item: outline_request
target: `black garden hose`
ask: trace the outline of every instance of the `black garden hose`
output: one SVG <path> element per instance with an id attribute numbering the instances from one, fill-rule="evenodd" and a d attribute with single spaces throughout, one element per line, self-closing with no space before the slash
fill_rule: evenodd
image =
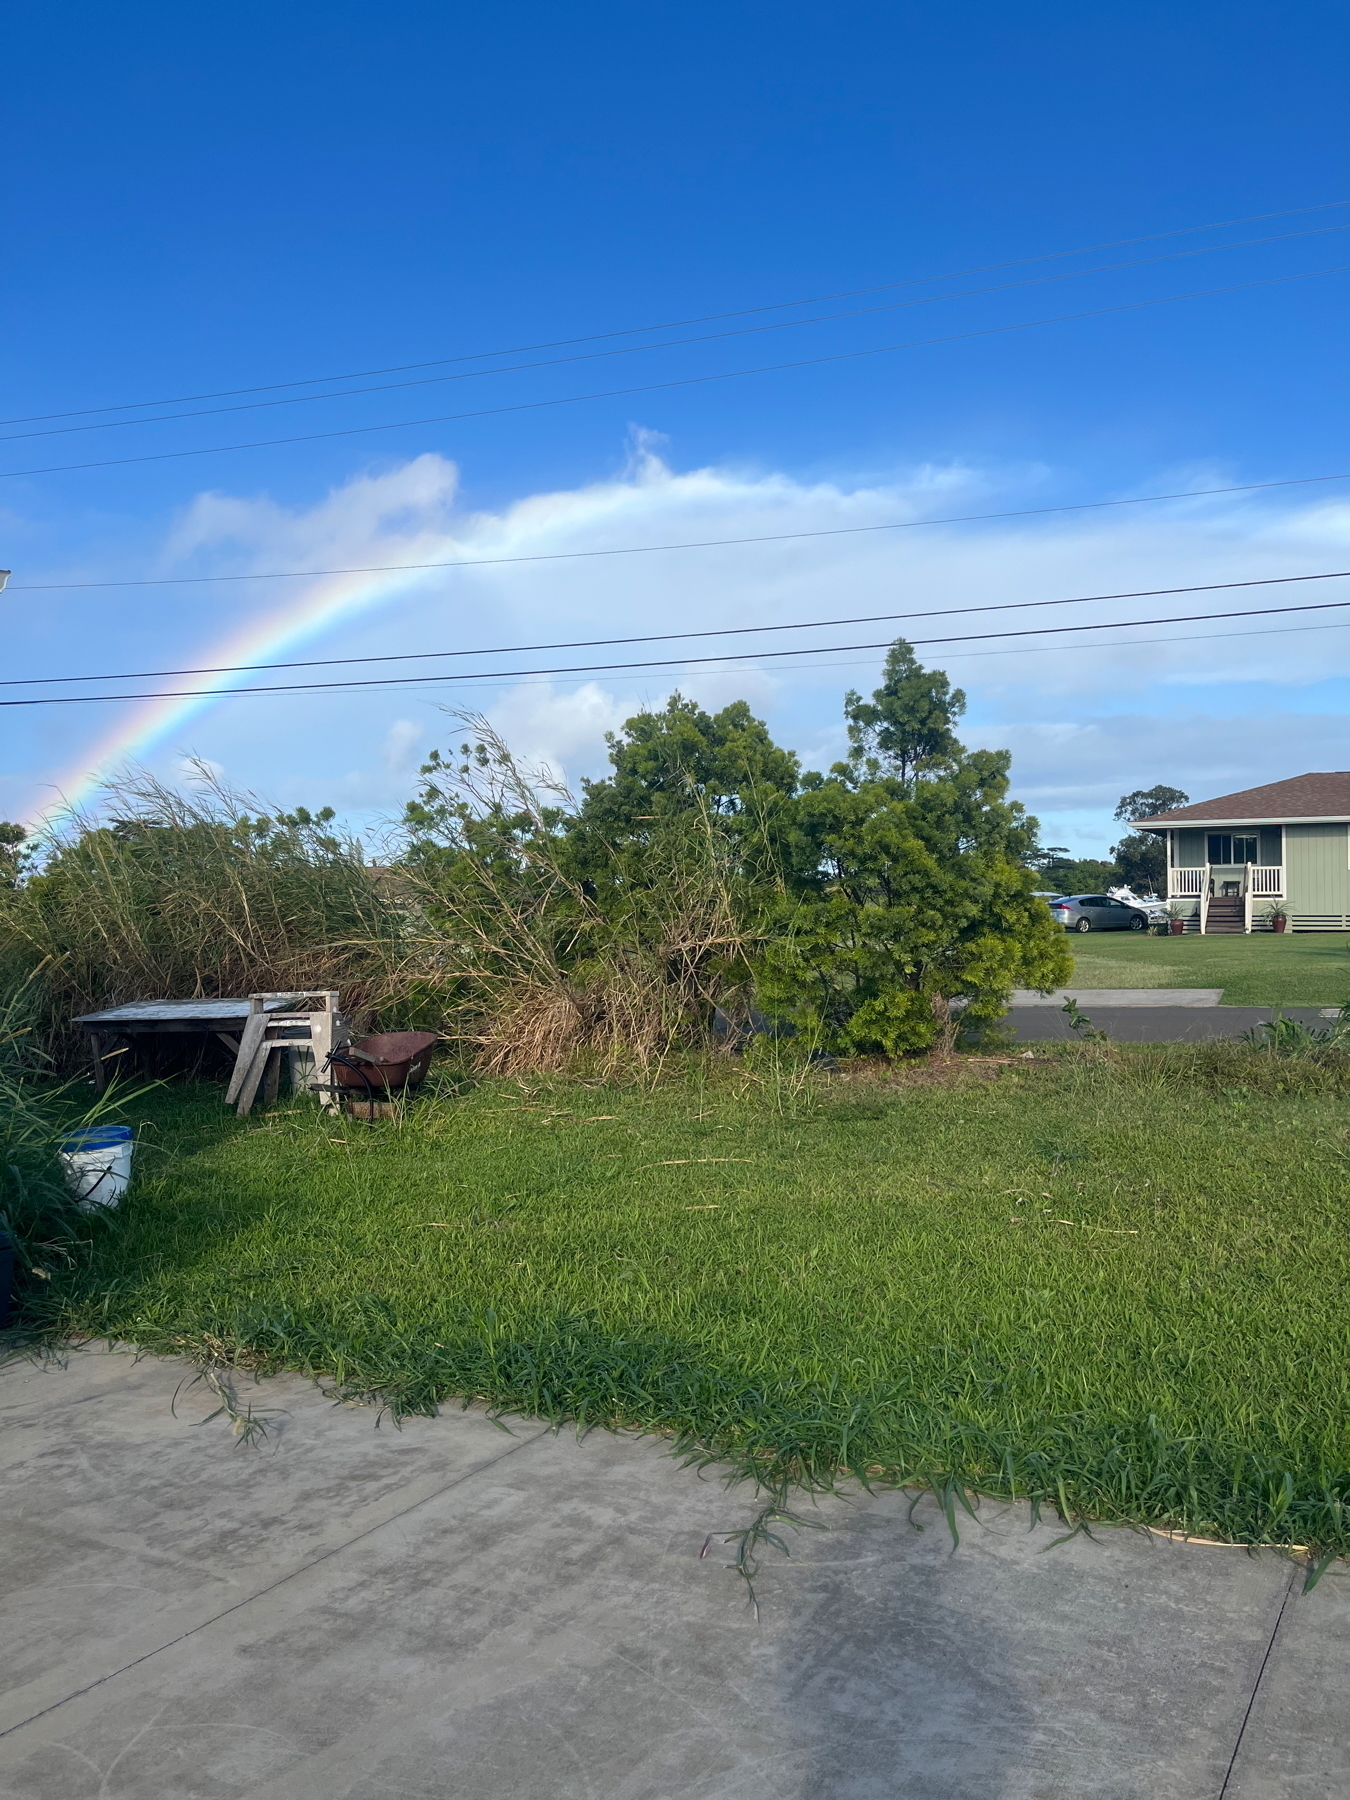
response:
<path id="1" fill-rule="evenodd" d="M 366 1123 L 374 1123 L 375 1091 L 368 1073 L 362 1063 L 345 1055 L 338 1049 L 329 1054 L 327 1061 L 327 1070 L 331 1073 L 332 1066 L 337 1064 L 360 1075 L 366 1089 L 367 1107 Z"/>

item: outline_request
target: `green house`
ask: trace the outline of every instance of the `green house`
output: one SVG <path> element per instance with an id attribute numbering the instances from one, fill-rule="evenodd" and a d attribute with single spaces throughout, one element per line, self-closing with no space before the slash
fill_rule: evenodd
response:
<path id="1" fill-rule="evenodd" d="M 1289 929 L 1300 931 L 1350 930 L 1350 771 L 1307 774 L 1176 809 L 1139 822 L 1136 829 L 1159 833 L 1168 845 L 1168 898 L 1186 909 L 1186 928 L 1203 932 L 1245 932 L 1271 928 L 1272 911 L 1286 916 Z"/>

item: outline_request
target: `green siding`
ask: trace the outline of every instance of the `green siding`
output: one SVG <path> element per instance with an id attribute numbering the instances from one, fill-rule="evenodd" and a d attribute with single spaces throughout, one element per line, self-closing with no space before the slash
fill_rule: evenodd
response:
<path id="1" fill-rule="evenodd" d="M 1173 867 L 1199 867 L 1207 861 L 1208 831 L 1199 829 L 1179 829 L 1174 831 Z M 1259 863 L 1269 866 L 1278 866 L 1282 859 L 1282 827 L 1277 825 L 1245 828 L 1248 833 L 1259 835 Z M 1223 828 L 1229 832 L 1240 833 L 1245 829 L 1240 825 Z"/>
<path id="2" fill-rule="evenodd" d="M 1345 822 L 1285 826 L 1286 884 L 1288 908 L 1294 914 L 1350 914 L 1350 840 Z"/>
<path id="3" fill-rule="evenodd" d="M 1175 866 L 1191 868 L 1203 866 L 1207 859 L 1207 833 L 1197 829 L 1181 829 L 1176 832 L 1176 857 Z"/>

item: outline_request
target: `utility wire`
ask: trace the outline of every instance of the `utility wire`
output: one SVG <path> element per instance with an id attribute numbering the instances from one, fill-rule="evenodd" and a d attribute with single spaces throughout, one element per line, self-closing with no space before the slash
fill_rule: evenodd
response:
<path id="1" fill-rule="evenodd" d="M 24 477 L 184 459 L 257 448 L 279 447 L 442 423 L 456 422 L 722 382 L 752 375 L 776 373 L 865 359 L 902 350 L 961 342 L 1146 309 L 1177 302 L 1270 287 L 1346 272 L 1350 265 L 1337 265 L 1302 273 L 1198 290 L 920 340 L 912 340 L 860 350 L 640 385 L 435 416 L 277 438 L 69 464 L 0 471 L 0 479 Z"/>
<path id="2" fill-rule="evenodd" d="M 995 272 L 1063 258 L 1169 239 L 1178 236 L 1281 218 L 1303 216 L 1350 206 L 1350 201 L 1342 201 L 1270 212 L 1105 242 L 987 265 L 970 266 L 943 274 L 910 278 L 895 282 L 706 315 L 698 315 L 653 324 L 414 363 L 343 372 L 337 375 L 170 397 L 149 401 L 0 419 L 0 426 L 77 417 L 277 391 L 300 386 L 313 386 L 538 351 L 742 317 L 798 306 L 820 304 L 939 281 Z"/>
<path id="3" fill-rule="evenodd" d="M 1079 512 L 1350 480 L 1349 472 L 1106 500 L 855 526 L 731 538 L 457 560 L 288 571 L 75 582 L 7 584 L 6 592 L 75 591 L 319 578 L 353 574 L 396 573 L 492 567 L 805 540 L 973 522 L 987 522 Z"/>
<path id="4" fill-rule="evenodd" d="M 396 676 L 312 683 L 286 683 L 210 690 L 201 689 L 106 695 L 53 696 L 0 700 L 0 709 L 113 701 L 189 698 L 194 699 L 262 694 L 318 692 L 342 690 L 460 684 L 521 677 L 625 672 L 768 660 L 802 655 L 801 648 L 774 651 L 758 651 L 692 658 L 665 658 L 639 662 L 567 666 L 542 669 L 478 671 L 462 675 Z M 1120 629 L 1132 629 L 1164 624 L 1267 616 L 1350 607 L 1350 600 L 1136 620 L 1120 620 L 909 640 L 914 648 Z M 888 649 L 892 640 L 814 648 L 812 655 Z"/>
<path id="5" fill-rule="evenodd" d="M 1265 630 L 1176 635 L 1151 639 L 1111 640 L 1099 643 L 1082 640 L 1054 645 L 1028 645 L 989 651 L 955 650 L 944 655 L 944 662 L 1108 649 L 1131 648 L 1180 643 L 1204 643 L 1273 635 L 1297 635 L 1311 632 L 1344 631 L 1350 627 L 1350 621 L 1342 620 L 1313 625 L 1277 627 Z M 774 669 L 792 672 L 832 672 L 852 668 L 876 668 L 876 657 L 870 657 L 864 661 L 850 663 L 832 662 L 777 663 Z M 473 685 L 498 690 L 535 685 L 551 685 L 547 678 L 516 680 L 497 677 Z M 796 653 L 805 658 L 828 653 L 803 648 Z M 742 672 L 756 672 L 754 662 L 742 664 Z M 387 691 L 397 692 L 400 684 L 392 680 Z"/>
<path id="6" fill-rule="evenodd" d="M 1 679 L 0 687 L 66 685 L 98 681 L 143 680 L 185 676 L 365 665 L 383 663 L 540 653 L 558 650 L 610 647 L 840 627 L 849 625 L 953 617 L 1151 597 L 1240 589 L 1350 577 L 1350 570 L 1319 572 L 1143 590 L 1135 590 L 1041 600 L 769 624 L 662 633 L 595 640 L 577 640 L 521 645 L 271 662 L 41 678 Z"/>
<path id="7" fill-rule="evenodd" d="M 261 410 L 537 370 L 770 333 L 821 323 L 835 322 L 1072 280 L 1100 273 L 1112 273 L 1236 249 L 1350 230 L 1348 223 L 1299 232 L 1194 248 L 1153 257 L 1027 278 L 1019 281 L 898 301 L 840 312 L 785 320 L 695 336 L 572 354 L 529 363 L 512 363 L 360 388 L 341 388 L 325 393 L 303 395 L 138 418 L 46 427 L 40 430 L 0 435 L 1 442 L 148 425 L 255 410 Z"/>

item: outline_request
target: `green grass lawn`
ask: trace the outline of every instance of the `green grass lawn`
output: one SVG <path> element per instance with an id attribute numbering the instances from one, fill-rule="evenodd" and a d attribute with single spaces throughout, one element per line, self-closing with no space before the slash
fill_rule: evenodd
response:
<path id="1" fill-rule="evenodd" d="M 238 1124 L 211 1088 L 165 1090 L 147 1106 L 136 1182 L 121 1214 L 95 1224 L 74 1267 L 53 1266 L 36 1311 L 46 1328 L 194 1351 L 217 1341 L 255 1366 L 304 1368 L 411 1410 L 464 1394 L 546 1416 L 661 1429 L 775 1481 L 841 1471 L 1043 1497 L 1083 1516 L 1172 1523 L 1204 1534 L 1350 1548 L 1350 1237 L 1346 1206 L 1350 1076 L 1225 1045 L 968 1063 L 947 1079 L 921 1069 L 896 1079 L 836 1077 L 803 1092 L 723 1067 L 644 1086 L 498 1083 L 422 1101 L 403 1125 L 331 1122 L 300 1102 Z"/>
<path id="2" fill-rule="evenodd" d="M 1076 981 L 1091 987 L 1222 987 L 1225 1005 L 1340 1005 L 1350 999 L 1350 934 L 1335 933 L 1166 936 L 1112 932 L 1071 938 Z"/>

